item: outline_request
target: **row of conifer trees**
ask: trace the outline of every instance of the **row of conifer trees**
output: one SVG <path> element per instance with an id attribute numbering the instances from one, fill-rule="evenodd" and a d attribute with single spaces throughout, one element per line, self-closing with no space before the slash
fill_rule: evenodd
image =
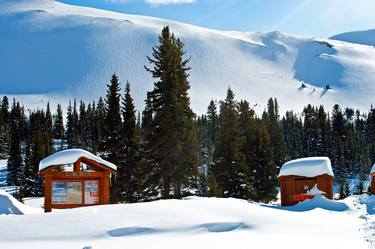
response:
<path id="1" fill-rule="evenodd" d="M 49 103 L 45 110 L 27 110 L 15 100 L 10 104 L 7 97 L 3 97 L 0 112 L 0 156 L 8 159 L 7 184 L 19 186 L 18 196 L 38 196 L 43 194 L 42 180 L 38 174 L 38 162 L 46 156 L 65 147 L 86 149 L 118 165 L 117 177 L 113 179 L 111 193 L 113 202 L 134 202 L 165 198 L 179 198 L 192 194 L 204 196 L 233 197 L 267 202 L 276 198 L 278 167 L 288 160 L 308 156 L 329 156 L 333 162 L 337 182 L 341 186 L 340 196 L 350 195 L 349 180 L 357 176 L 360 180 L 357 192 L 364 192 L 363 183 L 366 179 L 371 163 L 375 161 L 375 109 L 366 114 L 348 108 L 343 110 L 336 104 L 330 114 L 321 107 L 307 106 L 300 114 L 288 112 L 281 118 L 277 99 L 270 98 L 267 107 L 261 115 L 256 114 L 248 101 L 236 100 L 234 92 L 229 88 L 225 100 L 209 102 L 206 114 L 198 116 L 192 111 L 188 94 L 190 86 L 188 80 L 189 60 L 185 58 L 184 44 L 165 27 L 160 35 L 158 45 L 154 47 L 146 70 L 155 79 L 154 88 L 147 93 L 144 111 L 136 112 L 131 93 L 131 84 L 127 82 L 123 91 L 117 75 L 112 75 L 105 97 L 91 103 L 73 101 L 68 104 L 65 121 L 62 107 L 58 105 L 55 114 L 51 113 Z"/>

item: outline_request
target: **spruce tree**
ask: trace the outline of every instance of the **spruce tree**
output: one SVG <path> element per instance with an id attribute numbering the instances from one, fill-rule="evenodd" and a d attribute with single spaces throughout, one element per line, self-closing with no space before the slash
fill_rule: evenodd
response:
<path id="1" fill-rule="evenodd" d="M 284 133 L 284 139 L 286 146 L 287 155 L 287 159 L 290 160 L 303 157 L 303 125 L 301 120 L 296 114 L 291 111 L 287 111 L 285 115 L 282 120 L 283 127 Z"/>
<path id="2" fill-rule="evenodd" d="M 53 127 L 53 123 L 52 116 L 50 109 L 50 105 L 48 101 L 45 114 L 45 120 L 44 120 L 45 122 L 43 126 L 44 126 L 44 132 L 45 132 L 50 136 L 52 136 Z"/>
<path id="3" fill-rule="evenodd" d="M 7 96 L 4 96 L 1 103 L 0 114 L 0 158 L 4 159 L 7 158 L 8 151 L 9 137 L 9 104 Z"/>
<path id="4" fill-rule="evenodd" d="M 148 109 L 148 114 L 152 114 L 152 120 L 148 131 L 146 146 L 147 146 L 146 155 L 150 160 L 148 162 L 150 167 L 158 171 L 159 181 L 154 185 L 159 185 L 162 190 L 161 194 L 163 198 L 169 198 L 172 196 L 179 199 L 183 194 L 183 190 L 191 185 L 191 181 L 197 174 L 197 143 L 194 124 L 194 120 L 195 116 L 190 107 L 190 100 L 188 93 L 190 86 L 188 81 L 189 59 L 184 59 L 185 52 L 183 43 L 170 32 L 168 27 L 164 27 L 159 38 L 159 44 L 153 48 L 152 58 L 148 56 L 148 60 L 152 68 L 145 67 L 157 81 L 154 84 L 154 88 L 148 95 L 149 105 L 145 105 Z"/>
<path id="5" fill-rule="evenodd" d="M 21 152 L 21 135 L 19 123 L 20 121 L 20 110 L 14 99 L 12 109 L 10 115 L 10 127 L 12 127 L 10 130 L 10 141 L 9 156 L 7 164 L 7 185 L 20 185 L 20 175 L 22 171 L 22 164 L 23 164 Z"/>
<path id="6" fill-rule="evenodd" d="M 10 185 L 17 185 L 20 183 L 19 180 L 19 174 L 22 169 L 21 143 L 20 132 L 19 128 L 15 121 L 11 121 L 12 128 L 10 131 L 10 138 L 9 155 L 7 167 L 7 184 Z"/>
<path id="7" fill-rule="evenodd" d="M 64 127 L 63 113 L 62 108 L 60 104 L 59 105 L 58 103 L 57 108 L 55 115 L 53 117 L 53 130 L 52 135 L 53 133 L 53 138 L 58 139 L 64 139 L 65 130 Z"/>
<path id="8" fill-rule="evenodd" d="M 139 197 L 138 188 L 139 178 L 139 163 L 141 155 L 140 139 L 139 135 L 139 131 L 137 126 L 136 113 L 135 107 L 130 92 L 130 85 L 128 81 L 125 88 L 125 94 L 122 100 L 122 114 L 124 122 L 121 128 L 121 160 L 120 167 L 118 173 L 117 185 L 119 185 L 121 200 L 128 202 L 136 202 Z"/>
<path id="9" fill-rule="evenodd" d="M 272 146 L 273 144 L 273 150 L 274 158 L 276 165 L 281 165 L 285 162 L 286 158 L 286 148 L 284 140 L 283 129 L 282 129 L 280 120 L 278 104 L 277 99 L 274 99 L 270 98 L 268 102 L 267 111 L 265 118 L 266 124 L 270 135 L 271 141 Z"/>
<path id="10" fill-rule="evenodd" d="M 107 93 L 105 101 L 106 113 L 104 121 L 105 137 L 105 147 L 104 149 L 107 156 L 106 156 L 109 161 L 117 165 L 119 164 L 120 154 L 120 145 L 119 147 L 120 139 L 120 134 L 122 122 L 121 120 L 120 105 L 120 85 L 117 75 L 113 74 L 110 82 L 107 86 Z"/>
<path id="11" fill-rule="evenodd" d="M 237 103 L 235 100 L 233 91 L 229 88 L 227 91 L 227 96 L 224 102 L 221 103 L 220 112 L 220 126 L 215 146 L 214 163 L 210 170 L 211 170 L 216 182 L 222 191 L 222 195 L 225 197 L 231 197 L 249 199 L 251 192 L 251 186 L 249 176 L 249 170 L 246 164 L 246 158 L 242 152 L 244 140 L 244 137 L 241 128 Z"/>
<path id="12" fill-rule="evenodd" d="M 256 163 L 255 167 L 254 174 L 255 175 L 253 184 L 256 196 L 254 200 L 264 202 L 269 202 L 276 199 L 277 193 L 276 187 L 277 185 L 277 167 L 274 161 L 273 152 L 273 147 L 272 147 L 270 134 L 268 132 L 264 119 L 260 121 L 259 128 L 257 129 L 256 142 L 257 147 L 256 150 Z"/>

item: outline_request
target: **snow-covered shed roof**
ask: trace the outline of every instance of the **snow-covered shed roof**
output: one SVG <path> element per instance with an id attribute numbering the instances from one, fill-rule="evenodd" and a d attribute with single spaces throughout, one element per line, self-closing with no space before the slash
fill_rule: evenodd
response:
<path id="1" fill-rule="evenodd" d="M 326 174 L 332 176 L 334 176 L 332 169 L 331 162 L 328 157 L 311 157 L 307 158 L 303 158 L 294 160 L 287 162 L 282 166 L 278 177 L 290 175 L 309 177 L 314 177 L 320 175 Z"/>
<path id="2" fill-rule="evenodd" d="M 87 151 L 80 149 L 68 149 L 66 150 L 60 151 L 49 156 L 40 161 L 39 166 L 39 171 L 41 171 L 51 166 L 58 165 L 63 165 L 72 164 L 82 157 L 92 160 L 96 162 L 113 170 L 117 170 L 117 166 L 112 163 L 105 160 Z"/>

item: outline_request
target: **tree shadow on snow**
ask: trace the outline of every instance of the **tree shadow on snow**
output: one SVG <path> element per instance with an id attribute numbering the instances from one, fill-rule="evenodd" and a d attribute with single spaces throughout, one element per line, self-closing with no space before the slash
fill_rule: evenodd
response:
<path id="1" fill-rule="evenodd" d="M 107 234 L 113 237 L 139 236 L 156 234 L 165 233 L 178 233 L 197 232 L 202 230 L 202 229 L 208 232 L 213 233 L 218 233 L 231 232 L 239 230 L 248 229 L 252 227 L 242 222 L 214 222 L 212 223 L 206 223 L 191 227 L 187 227 L 166 229 L 158 229 L 147 227 L 126 227 L 114 229 L 107 232 Z"/>
<path id="2" fill-rule="evenodd" d="M 314 209 L 318 208 L 330 211 L 342 212 L 348 210 L 349 208 L 345 203 L 327 199 L 325 197 L 317 196 L 316 197 L 310 200 L 306 200 L 302 202 L 295 204 L 297 205 L 289 206 L 273 205 L 261 204 L 261 206 L 271 208 L 288 211 L 297 212 L 303 212 L 310 211 Z"/>

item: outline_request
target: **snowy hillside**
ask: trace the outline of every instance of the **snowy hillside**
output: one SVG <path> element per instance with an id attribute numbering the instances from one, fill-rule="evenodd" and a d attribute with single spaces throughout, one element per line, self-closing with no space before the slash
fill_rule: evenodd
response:
<path id="1" fill-rule="evenodd" d="M 374 210 L 370 208 L 375 202 L 374 198 L 365 195 L 348 198 L 343 202 L 326 201 L 320 197 L 303 203 L 292 208 L 281 208 L 276 205 L 262 205 L 234 199 L 196 198 L 191 197 L 184 200 L 167 200 L 148 203 L 110 205 L 66 210 L 60 210 L 47 214 L 9 215 L 0 215 L 0 223 L 2 228 L 10 228 L 1 230 L 0 243 L 0 248 L 36 248 L 40 249 L 49 248 L 91 248 L 95 249 L 128 248 L 136 249 L 141 248 L 216 248 L 276 248 L 285 249 L 302 248 L 309 249 L 322 247 L 327 248 L 354 249 L 373 248 L 374 219 L 371 215 Z"/>
<path id="2" fill-rule="evenodd" d="M 26 95 L 18 98 L 30 107 L 45 105 L 47 100 L 64 103 L 72 98 L 91 100 L 105 94 L 106 85 L 110 79 L 111 74 L 117 73 L 123 82 L 128 79 L 133 85 L 133 92 L 138 109 L 142 108 L 147 91 L 152 88 L 153 81 L 149 74 L 145 72 L 146 56 L 151 54 L 151 48 L 156 44 L 158 36 L 163 26 L 168 25 L 185 44 L 188 54 L 191 58 L 191 99 L 194 110 L 198 112 L 204 112 L 211 98 L 223 98 L 227 87 L 231 86 L 239 98 L 246 98 L 261 111 L 269 97 L 278 97 L 282 110 L 293 109 L 299 112 L 306 103 L 325 104 L 330 110 L 334 103 L 355 107 L 367 110 L 374 101 L 372 96 L 375 92 L 375 48 L 366 46 L 325 39 L 304 38 L 277 32 L 259 33 L 223 32 L 155 18 L 123 14 L 83 7 L 71 6 L 54 1 L 44 0 L 1 0 L 0 7 L 0 94 L 17 95 Z M 302 80 L 307 84 L 308 88 L 300 88 Z M 327 92 L 324 88 L 328 83 L 332 89 Z"/>
<path id="3" fill-rule="evenodd" d="M 345 33 L 336 35 L 330 38 L 333 39 L 347 42 L 360 44 L 372 46 L 375 46 L 375 29 L 371 30 L 361 31 L 349 32 Z"/>

